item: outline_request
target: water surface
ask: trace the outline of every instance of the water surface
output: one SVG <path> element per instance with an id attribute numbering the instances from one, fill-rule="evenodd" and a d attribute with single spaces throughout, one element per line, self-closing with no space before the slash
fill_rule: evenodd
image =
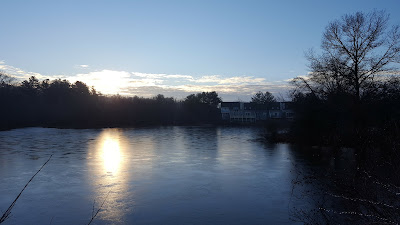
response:
<path id="1" fill-rule="evenodd" d="M 261 132 L 256 128 L 212 127 L 161 127 L 157 128 L 123 129 L 95 129 L 81 130 L 38 128 L 27 128 L 0 132 L 0 210 L 4 212 L 28 180 L 53 153 L 52 159 L 30 184 L 17 203 L 12 211 L 12 216 L 3 224 L 87 224 L 93 214 L 104 201 L 104 205 L 92 224 L 293 224 L 289 211 L 293 204 L 302 204 L 291 199 L 292 181 L 295 175 L 293 165 L 305 164 L 287 144 L 267 145 L 256 140 Z"/>

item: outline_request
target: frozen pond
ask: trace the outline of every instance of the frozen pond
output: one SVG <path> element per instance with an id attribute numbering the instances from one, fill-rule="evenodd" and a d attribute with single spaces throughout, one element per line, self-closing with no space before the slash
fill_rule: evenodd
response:
<path id="1" fill-rule="evenodd" d="M 295 224 L 290 220 L 289 209 L 292 204 L 300 204 L 291 201 L 291 193 L 294 163 L 302 163 L 287 144 L 268 145 L 255 141 L 260 131 L 256 128 L 212 127 L 161 127 L 157 128 L 72 130 L 68 129 L 28 128 L 0 132 L 0 206 L 1 214 L 5 211 L 29 179 L 53 153 L 53 158 L 49 162 L 30 184 L 20 198 L 12 211 L 12 216 L 3 224 L 88 224 L 92 215 L 105 200 L 104 205 L 92 224 Z"/>

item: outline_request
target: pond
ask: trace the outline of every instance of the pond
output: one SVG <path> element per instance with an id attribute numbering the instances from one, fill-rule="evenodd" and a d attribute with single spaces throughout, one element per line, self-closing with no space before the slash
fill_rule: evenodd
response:
<path id="1" fill-rule="evenodd" d="M 292 182 L 300 168 L 311 168 L 308 162 L 295 151 L 293 147 L 287 144 L 266 144 L 256 140 L 261 132 L 259 128 L 249 127 L 175 127 L 166 127 L 118 129 L 120 128 L 74 130 L 74 129 L 28 128 L 0 132 L 0 209 L 3 214 L 27 182 L 49 157 L 53 155 L 50 161 L 29 185 L 13 208 L 11 216 L 4 224 L 88 224 L 92 216 L 101 208 L 91 224 L 293 224 L 297 223 L 291 219 L 290 213 L 291 207 L 309 207 L 305 202 L 292 200 Z"/>

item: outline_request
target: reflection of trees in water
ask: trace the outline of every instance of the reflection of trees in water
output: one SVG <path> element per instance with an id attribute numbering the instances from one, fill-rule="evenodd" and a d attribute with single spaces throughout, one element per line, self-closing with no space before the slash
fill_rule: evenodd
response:
<path id="1" fill-rule="evenodd" d="M 292 183 L 293 187 L 292 196 L 293 200 L 306 202 L 312 206 L 311 208 L 304 207 L 292 207 L 290 212 L 292 219 L 307 224 L 398 224 L 400 221 L 400 188 L 397 184 L 398 178 L 398 174 L 388 174 L 387 171 L 393 171 L 393 167 L 376 166 L 376 168 L 367 167 L 363 164 L 357 163 L 352 169 L 352 166 L 338 168 L 330 167 L 322 169 L 299 168 L 300 164 L 295 166 L 296 173 Z M 348 159 L 343 161 L 344 165 L 350 161 Z"/>

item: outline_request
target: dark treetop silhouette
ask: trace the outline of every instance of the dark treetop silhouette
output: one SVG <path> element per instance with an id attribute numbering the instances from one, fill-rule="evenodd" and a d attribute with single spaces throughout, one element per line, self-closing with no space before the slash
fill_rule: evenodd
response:
<path id="1" fill-rule="evenodd" d="M 220 119 L 220 113 L 216 106 L 222 101 L 216 92 L 204 92 L 190 95 L 182 101 L 177 101 L 159 94 L 153 98 L 125 97 L 119 95 L 109 96 L 101 95 L 94 89 L 79 81 L 72 84 L 66 80 L 57 79 L 40 81 L 34 77 L 19 83 L 6 74 L 0 73 L 0 100 L 2 107 L 0 114 L 0 129 L 6 129 L 30 126 L 59 127 L 79 128 L 100 127 L 155 125 L 190 124 L 218 123 Z"/>

